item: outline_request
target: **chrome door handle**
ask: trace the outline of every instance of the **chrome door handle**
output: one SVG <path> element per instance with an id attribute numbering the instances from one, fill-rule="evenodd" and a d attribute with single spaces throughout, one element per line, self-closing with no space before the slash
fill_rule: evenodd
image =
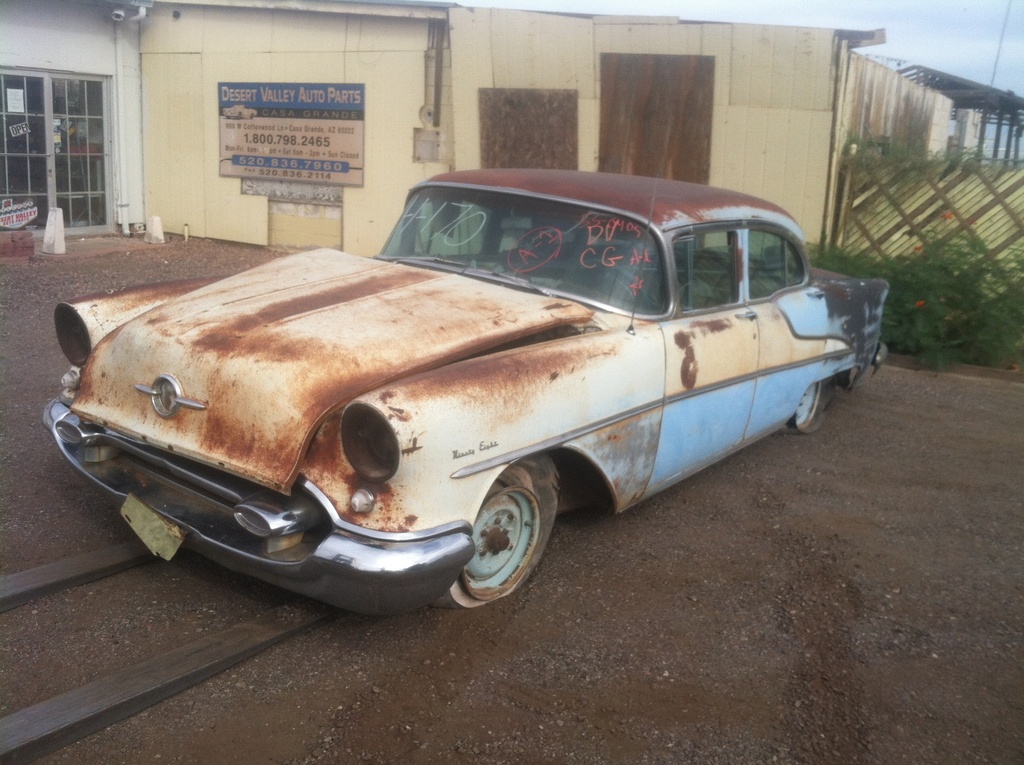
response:
<path id="1" fill-rule="evenodd" d="M 741 313 L 734 314 L 736 318 L 748 320 L 756 320 L 758 314 L 752 310 L 748 309 Z"/>

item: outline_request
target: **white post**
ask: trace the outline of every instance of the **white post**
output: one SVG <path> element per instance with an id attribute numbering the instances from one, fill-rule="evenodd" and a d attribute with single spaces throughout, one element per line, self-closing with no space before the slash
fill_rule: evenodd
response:
<path id="1" fill-rule="evenodd" d="M 66 255 L 63 214 L 61 208 L 50 208 L 49 211 L 44 235 L 42 252 L 45 254 Z"/>
<path id="2" fill-rule="evenodd" d="M 161 244 L 166 243 L 162 226 L 162 219 L 158 216 L 152 216 L 148 219 L 146 232 L 143 239 L 147 243 L 152 243 Z"/>

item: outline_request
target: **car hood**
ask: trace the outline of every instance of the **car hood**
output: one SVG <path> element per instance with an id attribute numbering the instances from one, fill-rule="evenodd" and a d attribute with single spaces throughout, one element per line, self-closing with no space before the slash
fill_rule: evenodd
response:
<path id="1" fill-rule="evenodd" d="M 357 395 L 403 377 L 467 358 L 563 325 L 588 323 L 594 311 L 571 301 L 547 297 L 458 275 L 368 259 L 332 250 L 317 250 L 277 260 L 166 302 L 119 327 L 99 342 L 82 371 L 82 384 L 72 409 L 76 414 L 152 444 L 228 470 L 275 489 L 286 491 L 298 473 L 302 456 L 319 423 Z M 151 386 L 159 375 L 172 375 L 181 385 L 182 394 L 207 408 L 183 408 L 169 418 L 158 416 L 150 397 L 135 385 Z"/>

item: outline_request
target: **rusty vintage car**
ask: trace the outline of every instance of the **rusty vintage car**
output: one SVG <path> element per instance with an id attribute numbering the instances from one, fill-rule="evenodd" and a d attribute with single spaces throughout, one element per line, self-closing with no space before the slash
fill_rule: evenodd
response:
<path id="1" fill-rule="evenodd" d="M 704 186 L 647 178 L 563 171 L 484 170 L 445 174 L 416 186 L 381 255 L 371 260 L 326 248 L 295 254 L 213 283 L 167 284 L 60 303 L 54 314 L 58 340 L 72 366 L 44 417 L 64 455 L 78 470 L 111 495 L 149 547 L 168 559 L 181 544 L 238 571 L 353 611 L 387 614 L 435 603 L 471 608 L 505 595 L 522 585 L 542 555 L 557 513 L 586 506 L 622 511 L 787 423 L 798 431 L 813 431 L 833 388 L 854 388 L 885 356 L 879 325 L 888 285 L 809 269 L 800 228 L 782 209 L 756 198 Z"/>

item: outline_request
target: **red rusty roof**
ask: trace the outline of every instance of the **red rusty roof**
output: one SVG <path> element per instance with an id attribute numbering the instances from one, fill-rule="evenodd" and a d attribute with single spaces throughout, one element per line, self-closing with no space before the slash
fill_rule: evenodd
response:
<path id="1" fill-rule="evenodd" d="M 694 183 L 639 176 L 564 170 L 510 169 L 486 169 L 450 172 L 433 177 L 427 183 L 462 184 L 520 191 L 570 199 L 615 208 L 638 216 L 660 227 L 724 220 L 756 219 L 771 220 L 803 236 L 794 219 L 780 207 L 764 200 L 742 193 Z"/>

